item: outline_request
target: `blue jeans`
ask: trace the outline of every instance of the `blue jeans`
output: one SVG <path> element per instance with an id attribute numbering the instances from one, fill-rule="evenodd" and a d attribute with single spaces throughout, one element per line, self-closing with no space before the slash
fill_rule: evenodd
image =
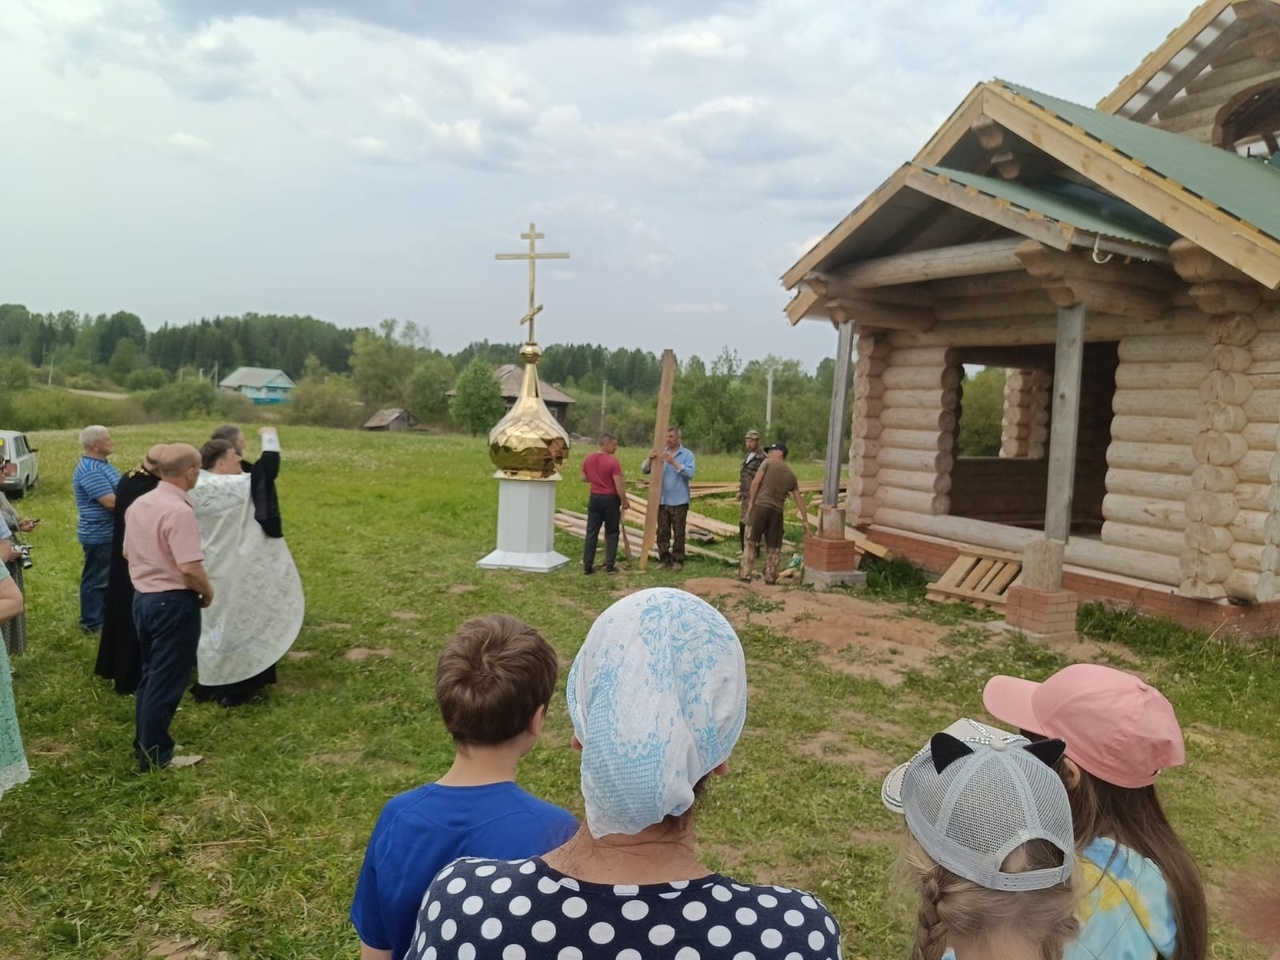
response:
<path id="1" fill-rule="evenodd" d="M 169 726 L 186 690 L 195 664 L 201 628 L 200 597 L 192 591 L 177 590 L 155 593 L 135 593 L 132 610 L 142 658 L 141 677 L 137 688 L 135 708 L 136 720 L 135 753 L 143 770 L 166 766 L 173 758 L 174 741 L 169 732 Z"/>
<path id="2" fill-rule="evenodd" d="M 99 544 L 82 544 L 84 555 L 84 562 L 80 583 L 80 629 L 88 631 L 96 631 L 102 628 L 104 619 L 105 601 L 111 552 L 111 543 Z"/>

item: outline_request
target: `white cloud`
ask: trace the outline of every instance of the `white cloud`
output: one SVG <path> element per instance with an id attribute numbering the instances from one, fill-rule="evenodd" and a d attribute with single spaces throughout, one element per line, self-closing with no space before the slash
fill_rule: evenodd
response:
<path id="1" fill-rule="evenodd" d="M 183 156 L 203 156 L 209 154 L 213 149 L 213 145 L 208 141 L 196 135 L 180 131 L 169 134 L 160 141 L 161 148 L 172 154 Z"/>

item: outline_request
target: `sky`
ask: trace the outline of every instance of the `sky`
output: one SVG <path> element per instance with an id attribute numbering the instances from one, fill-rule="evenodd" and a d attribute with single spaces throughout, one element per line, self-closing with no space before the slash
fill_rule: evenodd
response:
<path id="1" fill-rule="evenodd" d="M 1191 12 L 1188 0 L 529 0 L 0 0 L 0 299 L 38 311 L 135 312 L 149 328 L 244 312 L 308 314 L 353 328 L 392 317 L 428 328 L 431 346 L 452 353 L 474 340 L 517 341 L 528 298 L 526 264 L 495 261 L 494 254 L 528 249 L 520 234 L 536 221 L 542 249 L 572 254 L 538 267 L 539 342 L 587 342 L 712 359 L 728 346 L 744 361 L 774 355 L 814 364 L 834 352 L 836 332 L 823 320 L 788 325 L 780 274 L 924 144 L 976 83 L 998 77 L 1092 106 Z"/>

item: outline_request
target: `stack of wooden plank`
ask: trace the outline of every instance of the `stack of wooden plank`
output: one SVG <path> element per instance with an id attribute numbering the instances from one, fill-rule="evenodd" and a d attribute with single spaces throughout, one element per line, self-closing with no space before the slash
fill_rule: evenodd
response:
<path id="1" fill-rule="evenodd" d="M 619 554 L 628 559 L 638 559 L 643 538 L 643 528 L 634 526 L 626 521 L 633 519 L 633 510 L 624 519 L 624 528 L 628 536 L 619 544 Z M 583 513 L 561 509 L 555 514 L 555 525 L 562 530 L 585 539 L 587 515 Z M 686 542 L 686 554 L 694 556 L 700 556 L 718 560 L 727 564 L 736 565 L 738 560 Z M 650 559 L 658 558 L 658 552 L 655 547 L 649 551 Z M 643 523 L 644 513 L 640 510 L 638 522 Z"/>

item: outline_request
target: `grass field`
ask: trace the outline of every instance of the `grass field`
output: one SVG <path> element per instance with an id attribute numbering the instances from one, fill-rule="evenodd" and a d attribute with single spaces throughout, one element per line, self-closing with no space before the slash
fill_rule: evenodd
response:
<path id="1" fill-rule="evenodd" d="M 149 955 L 302 958 L 355 957 L 358 942 L 345 916 L 368 832 L 387 797 L 442 774 L 452 754 L 431 700 L 435 656 L 452 629 L 468 616 L 503 610 L 535 623 L 569 662 L 591 621 L 621 590 L 730 573 L 714 560 L 692 560 L 681 576 L 655 570 L 586 578 L 579 573 L 580 541 L 558 533 L 558 548 L 576 562 L 549 576 L 479 571 L 474 562 L 494 547 L 496 489 L 481 440 L 420 435 L 375 435 L 297 428 L 283 431 L 285 465 L 279 485 L 286 535 L 302 574 L 309 604 L 303 631 L 266 703 L 228 711 L 186 700 L 173 725 L 178 742 L 207 758 L 199 767 L 144 777 L 134 772 L 131 753 L 132 705 L 91 674 L 97 642 L 76 630 L 79 554 L 68 478 L 78 453 L 72 432 L 35 434 L 43 471 L 40 489 L 16 505 L 23 516 L 43 518 L 28 579 L 30 651 L 15 661 L 17 701 L 33 779 L 0 800 L 0 958 L 140 958 Z M 936 661 L 890 685 L 831 669 L 817 647 L 755 620 L 777 604 L 761 594 L 732 599 L 748 661 L 752 697 L 746 729 L 730 769 L 705 795 L 697 820 L 705 861 L 742 878 L 805 886 L 824 898 L 843 926 L 846 957 L 906 957 L 909 914 L 890 892 L 888 878 L 901 825 L 879 805 L 879 763 L 906 758 L 933 732 L 963 713 L 981 716 L 981 684 L 994 671 L 1041 677 L 1067 662 L 1067 656 L 1001 637 L 920 601 L 919 587 L 877 577 L 887 623 L 919 615 L 955 624 Z M 1172 698 L 1188 732 L 1189 766 L 1169 773 L 1160 789 L 1172 818 L 1200 860 L 1215 901 L 1233 869 L 1280 860 L 1274 793 L 1280 750 L 1280 664 L 1274 642 L 1244 646 L 1086 609 L 1080 626 L 1104 644 L 1104 656 L 1145 674 Z M 521 769 L 530 790 L 580 813 L 576 760 L 559 691 L 542 742 Z M 115 464 L 132 466 L 156 440 L 203 439 L 212 423 L 117 428 Z M 586 488 L 575 479 L 583 450 L 575 450 L 559 494 L 561 505 L 585 510 Z M 1224 922 L 1214 922 L 1213 957 L 1253 957 Z M 699 459 L 700 479 L 736 478 L 734 457 Z M 623 451 L 625 469 L 633 474 L 641 452 Z M 730 519 L 734 508 L 725 502 L 707 509 Z M 803 479 L 820 477 L 820 466 L 804 465 Z"/>

